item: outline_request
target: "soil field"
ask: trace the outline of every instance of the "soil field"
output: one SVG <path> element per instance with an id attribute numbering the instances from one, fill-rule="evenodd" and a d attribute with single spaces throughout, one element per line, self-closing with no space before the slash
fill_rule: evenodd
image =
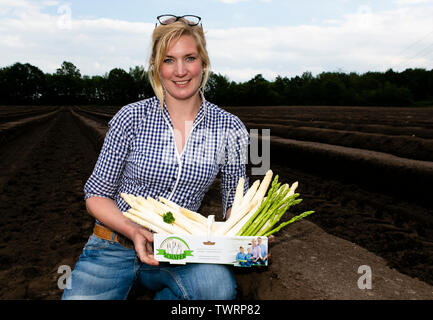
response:
<path id="1" fill-rule="evenodd" d="M 239 289 L 238 299 L 364 299 L 433 298 L 433 207 L 430 202 L 433 177 L 433 108 L 315 107 L 235 107 L 226 109 L 240 117 L 248 129 L 270 129 L 270 138 L 258 135 L 260 145 L 270 142 L 271 168 L 285 182 L 299 181 L 298 191 L 304 200 L 285 217 L 310 209 L 317 211 L 307 220 L 281 230 L 272 249 L 273 261 L 267 270 L 255 273 L 256 282 L 251 282 L 247 273 L 236 270 Z M 93 169 L 107 129 L 107 123 L 119 107 L 0 107 L 0 228 L 0 299 L 57 299 L 62 295 L 56 283 L 60 276 L 59 267 L 65 265 L 73 267 L 92 230 L 94 221 L 86 212 L 83 197 L 83 186 Z M 368 294 L 348 285 L 357 274 L 340 272 L 326 281 L 322 276 L 325 269 L 352 268 L 357 262 L 377 266 L 376 280 L 383 286 Z M 218 178 L 204 199 L 200 212 L 215 215 L 221 220 L 221 207 Z M 136 288 L 131 293 L 130 299 L 150 299 L 151 293 Z M 254 165 L 248 164 L 250 183 L 262 177 L 251 175 Z"/>

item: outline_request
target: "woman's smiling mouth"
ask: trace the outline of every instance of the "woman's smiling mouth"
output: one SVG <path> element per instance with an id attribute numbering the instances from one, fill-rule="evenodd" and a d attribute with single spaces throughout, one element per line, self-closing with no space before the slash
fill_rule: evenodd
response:
<path id="1" fill-rule="evenodd" d="M 191 80 L 190 78 L 189 80 L 179 81 L 172 81 L 174 82 L 176 86 L 182 87 L 187 85 Z"/>

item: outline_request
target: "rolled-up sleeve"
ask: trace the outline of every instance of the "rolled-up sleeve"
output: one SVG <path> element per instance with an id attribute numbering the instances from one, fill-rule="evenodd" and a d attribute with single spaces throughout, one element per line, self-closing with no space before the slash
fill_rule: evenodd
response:
<path id="1" fill-rule="evenodd" d="M 126 159 L 129 152 L 129 143 L 133 132 L 132 127 L 132 116 L 130 108 L 127 106 L 121 109 L 108 123 L 109 128 L 106 134 L 102 148 L 92 173 L 84 187 L 84 199 L 96 196 L 114 199 L 116 195 L 119 185 Z"/>
<path id="2" fill-rule="evenodd" d="M 221 184 L 222 202 L 224 210 L 224 218 L 228 209 L 232 207 L 238 182 L 241 177 L 245 179 L 244 190 L 244 195 L 249 187 L 249 182 L 246 173 L 246 169 L 248 146 L 250 141 L 248 132 L 243 123 L 236 117 L 234 117 L 231 128 L 227 134 L 227 140 L 225 154 L 225 161 L 221 168 Z"/>

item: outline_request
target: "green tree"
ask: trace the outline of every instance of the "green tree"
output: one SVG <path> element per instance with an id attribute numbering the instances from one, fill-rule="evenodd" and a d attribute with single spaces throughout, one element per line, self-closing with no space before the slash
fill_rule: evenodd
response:
<path id="1" fill-rule="evenodd" d="M 154 96 L 154 92 L 152 87 L 148 78 L 148 74 L 143 66 L 136 66 L 133 68 L 129 68 L 129 73 L 133 79 L 135 84 L 135 87 L 137 91 L 137 98 L 139 99 L 143 99 L 148 98 Z"/>
<path id="2" fill-rule="evenodd" d="M 128 73 L 124 70 L 119 68 L 115 68 L 110 71 L 107 77 L 107 96 L 109 104 L 122 105 L 133 102 L 138 100 L 138 90 L 135 85 L 134 78 Z"/>
<path id="3" fill-rule="evenodd" d="M 258 105 L 262 106 L 274 104 L 273 99 L 274 101 L 274 95 L 271 90 L 269 82 L 264 78 L 262 74 L 257 74 L 256 76 L 244 84 L 245 93 L 244 100 L 244 105 Z"/>
<path id="4" fill-rule="evenodd" d="M 57 69 L 56 74 L 57 75 L 61 76 L 65 76 L 73 78 L 81 78 L 81 74 L 79 69 L 72 63 L 70 62 L 64 61 L 61 66 L 61 67 Z"/>
<path id="5" fill-rule="evenodd" d="M 221 105 L 225 105 L 230 104 L 228 97 L 230 94 L 231 89 L 230 87 L 230 83 L 227 77 L 223 75 L 211 72 L 207 81 L 205 89 L 205 94 L 208 100 L 216 104 Z"/>
<path id="6" fill-rule="evenodd" d="M 3 104 L 37 104 L 42 101 L 46 88 L 46 81 L 44 73 L 38 68 L 28 63 L 23 64 L 19 63 L 16 63 L 11 66 L 2 68 L 0 74 L 0 102 Z"/>
<path id="7" fill-rule="evenodd" d="M 55 104 L 67 105 L 70 104 L 79 104 L 86 103 L 87 98 L 85 97 L 84 92 L 83 82 L 81 78 L 81 74 L 79 70 L 75 65 L 70 62 L 64 61 L 61 66 L 56 72 L 48 78 L 48 83 L 50 100 Z"/>

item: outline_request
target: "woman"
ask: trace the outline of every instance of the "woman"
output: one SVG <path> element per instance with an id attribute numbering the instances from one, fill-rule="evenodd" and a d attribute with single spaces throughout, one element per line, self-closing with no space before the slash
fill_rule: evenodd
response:
<path id="1" fill-rule="evenodd" d="M 206 101 L 202 92 L 209 74 L 209 59 L 206 49 L 206 43 L 199 16 L 160 16 L 152 38 L 152 50 L 149 64 L 148 75 L 156 96 L 124 107 L 110 121 L 104 144 L 93 172 L 84 187 L 87 211 L 96 219 L 94 231 L 87 242 L 70 278 L 68 285 L 63 294 L 63 299 L 126 299 L 133 284 L 137 282 L 156 292 L 155 299 L 234 299 L 236 294 L 236 283 L 231 269 L 226 265 L 205 264 L 171 265 L 155 261 L 152 249 L 153 236 L 152 232 L 132 222 L 121 214 L 129 208 L 120 196 L 122 192 L 136 195 L 167 198 L 183 207 L 198 211 L 203 197 L 220 171 L 223 203 L 225 209 L 230 208 L 239 178 L 246 178 L 245 191 L 249 188 L 245 168 L 247 147 L 249 139 L 247 129 L 237 117 Z M 229 215 L 230 210 L 225 210 L 224 215 Z"/>

